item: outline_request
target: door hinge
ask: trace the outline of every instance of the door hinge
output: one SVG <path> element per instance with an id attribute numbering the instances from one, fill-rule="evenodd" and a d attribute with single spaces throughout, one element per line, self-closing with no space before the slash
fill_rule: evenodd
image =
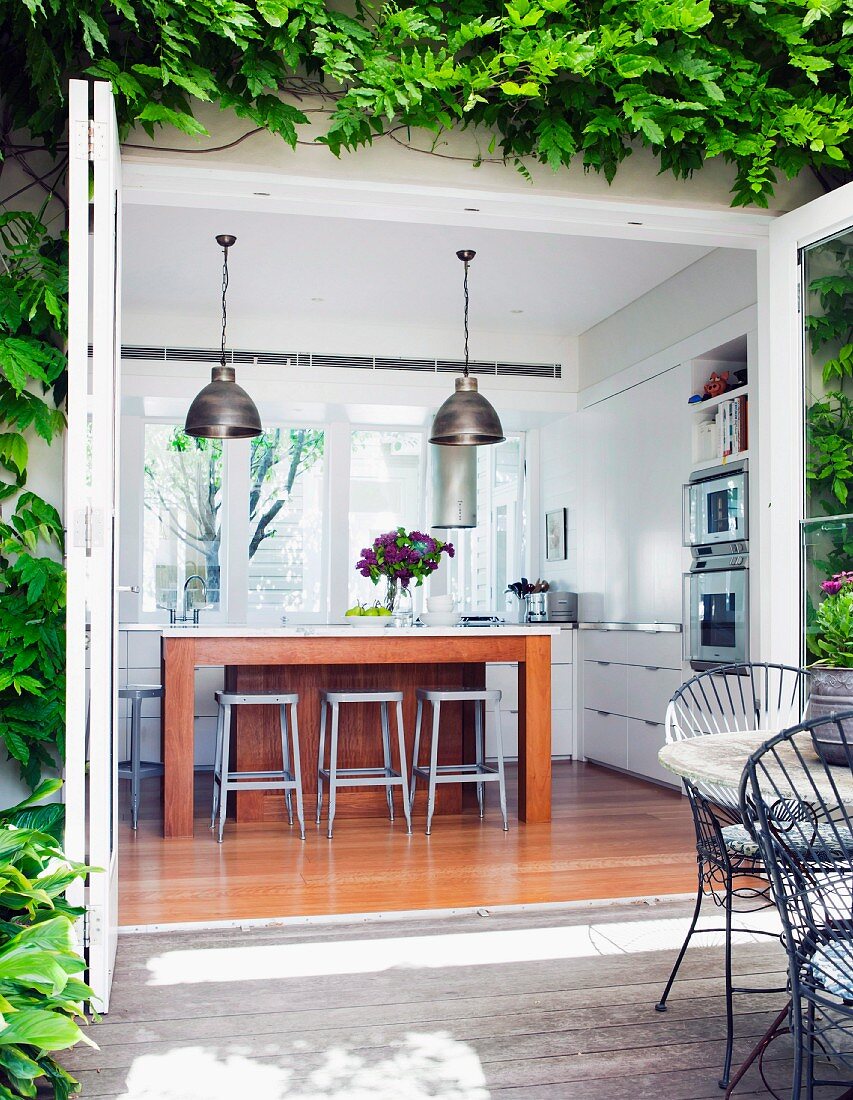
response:
<path id="1" fill-rule="evenodd" d="M 73 125 L 71 135 L 71 154 L 73 159 L 92 161 L 102 160 L 106 157 L 107 141 L 107 132 L 105 123 L 97 123 L 91 120 L 77 120 Z"/>
<path id="2" fill-rule="evenodd" d="M 103 918 L 102 907 L 98 906 L 89 906 L 84 915 L 84 943 L 85 949 L 103 942 Z"/>
<path id="3" fill-rule="evenodd" d="M 104 531 L 104 524 L 103 511 L 87 505 L 83 508 L 77 509 L 74 514 L 73 533 L 73 546 L 85 548 L 87 554 L 91 554 L 94 547 L 103 547 Z"/>

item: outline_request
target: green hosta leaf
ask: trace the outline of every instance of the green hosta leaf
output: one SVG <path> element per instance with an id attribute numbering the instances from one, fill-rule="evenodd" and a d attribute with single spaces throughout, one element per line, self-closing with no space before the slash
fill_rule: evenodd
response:
<path id="1" fill-rule="evenodd" d="M 0 1044 L 20 1044 L 34 1047 L 43 1051 L 56 1051 L 66 1049 L 82 1041 L 94 1046 L 74 1021 L 59 1013 L 34 1008 L 21 1010 L 10 1016 L 5 1027 L 0 1032 Z"/>

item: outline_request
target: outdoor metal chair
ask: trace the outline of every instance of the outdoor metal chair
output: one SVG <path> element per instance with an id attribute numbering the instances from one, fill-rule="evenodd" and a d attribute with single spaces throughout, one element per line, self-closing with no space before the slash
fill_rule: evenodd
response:
<path id="1" fill-rule="evenodd" d="M 782 939 L 787 952 L 790 995 L 790 1024 L 795 1044 L 791 1100 L 812 1100 L 815 1085 L 853 1086 L 853 819 L 853 715 L 852 711 L 797 724 L 767 741 L 748 761 L 741 783 L 740 802 L 742 817 L 758 847 L 772 886 L 772 894 L 782 922 Z M 847 763 L 829 765 L 821 754 L 820 739 L 841 741 Z"/>
<path id="2" fill-rule="evenodd" d="M 712 784 L 682 780 L 690 804 L 696 835 L 698 879 L 695 907 L 688 930 L 655 1010 L 666 1012 L 668 997 L 690 942 L 696 931 L 703 900 L 708 897 L 724 914 L 724 927 L 704 930 L 724 933 L 726 1018 L 726 1043 L 720 1088 L 727 1088 L 730 1080 L 734 1032 L 734 994 L 782 992 L 777 988 L 735 986 L 732 974 L 732 916 L 753 913 L 772 906 L 767 879 L 758 846 L 742 820 L 736 791 Z M 801 719 L 808 688 L 809 672 L 789 666 L 764 663 L 727 666 L 701 673 L 684 684 L 671 699 L 666 714 L 666 742 L 727 732 L 767 729 L 767 737 Z M 775 935 L 762 928 L 750 928 L 754 934 Z"/>

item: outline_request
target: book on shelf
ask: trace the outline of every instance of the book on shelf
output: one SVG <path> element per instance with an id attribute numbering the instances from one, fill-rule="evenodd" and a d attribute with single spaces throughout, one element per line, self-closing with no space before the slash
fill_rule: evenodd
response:
<path id="1" fill-rule="evenodd" d="M 749 443 L 748 432 L 748 395 L 738 395 L 720 403 L 715 420 L 717 443 L 717 457 L 724 459 L 737 456 L 748 450 Z"/>

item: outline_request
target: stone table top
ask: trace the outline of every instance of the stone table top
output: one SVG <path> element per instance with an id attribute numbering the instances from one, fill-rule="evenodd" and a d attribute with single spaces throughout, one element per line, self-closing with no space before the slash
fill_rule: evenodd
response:
<path id="1" fill-rule="evenodd" d="M 760 730 L 704 735 L 667 744 L 660 751 L 658 757 L 662 766 L 688 780 L 738 790 L 747 760 L 762 744 L 774 735 L 776 731 Z M 829 806 L 840 801 L 846 805 L 853 805 L 853 770 L 842 766 L 834 766 L 829 769 L 830 777 L 818 756 L 809 733 L 801 733 L 794 739 L 808 771 L 809 781 Z M 776 749 L 781 764 L 768 757 L 764 758 L 768 774 L 780 796 L 795 795 L 785 775 L 786 770 L 802 785 L 803 767 L 791 744 L 782 744 Z"/>

